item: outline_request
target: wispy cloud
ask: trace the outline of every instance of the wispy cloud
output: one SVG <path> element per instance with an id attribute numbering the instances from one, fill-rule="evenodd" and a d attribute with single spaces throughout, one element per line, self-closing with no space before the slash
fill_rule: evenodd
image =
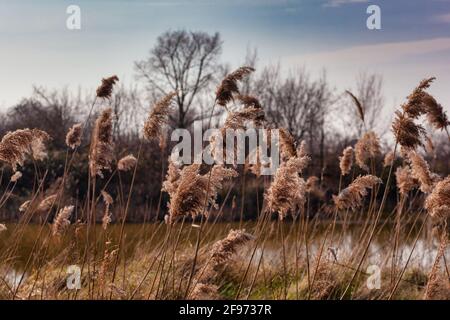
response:
<path id="1" fill-rule="evenodd" d="M 450 13 L 445 13 L 447 14 L 442 14 L 436 15 L 432 17 L 432 21 L 439 23 L 443 23 L 450 24 Z"/>
<path id="2" fill-rule="evenodd" d="M 352 64 L 356 61 L 361 64 L 388 63 L 398 61 L 408 56 L 415 55 L 427 54 L 446 50 L 450 50 L 450 37 L 440 38 L 411 41 L 387 43 L 383 43 L 368 45 L 353 46 L 333 51 L 322 52 L 293 57 L 289 60 L 308 61 L 312 60 L 325 62 L 328 61 L 336 62 L 340 64 L 346 61 Z"/>
<path id="3" fill-rule="evenodd" d="M 329 0 L 322 6 L 327 7 L 339 7 L 345 5 L 359 3 L 365 3 L 369 1 L 367 0 Z"/>

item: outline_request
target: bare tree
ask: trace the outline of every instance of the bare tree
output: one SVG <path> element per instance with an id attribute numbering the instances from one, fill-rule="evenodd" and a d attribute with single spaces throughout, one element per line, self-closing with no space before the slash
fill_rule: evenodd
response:
<path id="1" fill-rule="evenodd" d="M 317 80 L 312 80 L 304 69 L 299 69 L 290 73 L 286 78 L 281 77 L 279 66 L 271 66 L 264 69 L 260 77 L 255 81 L 254 86 L 256 96 L 260 98 L 261 102 L 267 113 L 268 119 L 278 127 L 283 127 L 287 129 L 298 139 L 312 138 L 316 136 L 313 131 L 317 129 L 317 125 L 321 123 L 329 103 L 331 92 L 327 82 L 325 76 Z"/>
<path id="2" fill-rule="evenodd" d="M 51 143 L 57 147 L 65 147 L 65 136 L 68 129 L 76 120 L 77 116 L 80 112 L 80 107 L 82 103 L 80 92 L 76 95 L 70 94 L 67 88 L 60 90 L 49 90 L 39 87 L 34 87 L 32 96 L 21 101 L 9 110 L 7 116 L 7 121 L 0 127 L 0 131 L 13 130 L 26 127 L 31 128 L 38 128 L 47 131 L 53 139 Z"/>
<path id="3" fill-rule="evenodd" d="M 277 127 L 282 127 L 288 129 L 297 140 L 306 140 L 310 152 L 316 155 L 319 159 L 318 166 L 323 167 L 325 159 L 325 134 L 326 130 L 325 125 L 326 115 L 332 102 L 333 96 L 332 91 L 326 79 L 325 72 L 319 79 L 311 79 L 305 69 L 299 69 L 293 70 L 286 76 L 281 75 L 280 65 L 265 67 L 260 75 L 249 84 L 248 92 L 258 98 L 266 112 L 268 121 Z"/>
<path id="4" fill-rule="evenodd" d="M 150 56 L 145 60 L 134 62 L 138 78 L 145 81 L 149 93 L 155 97 L 168 94 L 174 90 L 177 94 L 176 98 L 177 112 L 170 119 L 173 125 L 180 128 L 187 128 L 195 121 L 201 118 L 193 107 L 197 99 L 209 86 L 219 67 L 218 59 L 221 52 L 222 42 L 218 33 L 212 35 L 202 32 L 190 32 L 183 30 L 166 32 L 158 37 L 156 45 L 150 52 Z"/>

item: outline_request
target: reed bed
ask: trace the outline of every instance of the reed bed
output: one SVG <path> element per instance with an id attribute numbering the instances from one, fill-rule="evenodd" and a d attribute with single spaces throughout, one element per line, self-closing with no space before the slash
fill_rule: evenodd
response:
<path id="1" fill-rule="evenodd" d="M 396 112 L 392 126 L 395 142 L 393 150 L 383 151 L 376 133 L 367 130 L 355 144 L 344 147 L 338 165 L 340 169 L 339 189 L 331 194 L 324 189 L 322 177 L 304 175 L 312 159 L 302 141 L 296 141 L 286 128 L 276 128 L 265 119 L 263 108 L 256 97 L 240 94 L 239 83 L 255 70 L 244 66 L 226 76 L 218 86 L 209 124 L 216 104 L 225 109 L 227 117 L 221 130 L 222 135 L 228 129 L 244 129 L 251 125 L 267 131 L 279 129 L 280 166 L 273 176 L 260 176 L 262 161 L 240 170 L 236 165 L 181 164 L 170 159 L 167 170 L 162 166 L 163 181 L 159 203 L 164 192 L 169 198 L 167 209 L 158 207 L 158 211 L 167 212 L 163 220 L 148 222 L 129 234 L 126 224 L 133 195 L 133 184 L 141 161 L 143 144 L 159 141 L 164 158 L 165 134 L 175 93 L 171 93 L 155 103 L 142 126 L 143 136 L 136 156 L 129 154 L 116 160 L 123 150 L 115 150 L 112 131 L 115 116 L 108 103 L 118 78 L 114 76 L 102 80 L 85 123 L 76 124 L 68 131 L 66 157 L 63 175 L 55 181 L 47 181 L 47 172 L 40 169 L 39 163 L 46 155 L 45 144 L 51 137 L 43 131 L 27 128 L 7 133 L 0 142 L 0 161 L 13 170 L 10 178 L 0 180 L 5 185 L 0 198 L 0 208 L 13 197 L 16 184 L 21 179 L 32 179 L 36 182 L 28 200 L 21 205 L 19 222 L 13 224 L 6 221 L 0 224 L 0 298 L 5 299 L 299 299 L 449 299 L 450 281 L 446 255 L 449 241 L 450 193 L 450 177 L 438 176 L 419 149 L 429 140 L 421 121 L 427 121 L 432 129 L 448 132 L 449 122 L 443 108 L 427 91 L 435 78 L 424 79 Z M 257 220 L 251 223 L 244 221 L 242 208 L 237 223 L 224 223 L 220 220 L 226 202 L 232 202 L 231 211 L 236 209 L 236 196 L 231 194 L 236 178 L 243 173 L 254 174 L 262 190 Z M 64 191 L 75 161 L 86 161 L 88 192 L 84 199 L 69 199 Z M 88 158 L 80 160 L 77 155 L 86 126 L 92 114 L 98 115 L 90 139 Z M 110 176 L 131 178 L 131 187 L 125 191 L 121 183 L 115 199 L 110 195 Z M 67 272 L 69 266 L 76 266 L 80 270 L 79 288 L 68 287 L 68 279 L 74 279 Z M 361 120 L 364 124 L 364 105 L 349 91 Z M 34 165 L 34 177 L 24 177 L 19 168 Z M 378 286 L 372 286 L 374 266 L 379 271 Z M 395 208 L 387 208 L 387 197 L 397 197 Z M 34 229 L 33 237 L 27 236 L 30 226 Z M 112 210 L 118 218 L 113 225 Z"/>

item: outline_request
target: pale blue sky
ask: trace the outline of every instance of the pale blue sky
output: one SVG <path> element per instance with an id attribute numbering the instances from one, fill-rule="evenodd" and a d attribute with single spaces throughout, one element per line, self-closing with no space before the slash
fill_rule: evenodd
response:
<path id="1" fill-rule="evenodd" d="M 260 59 L 259 66 L 280 62 L 287 69 L 303 65 L 314 74 L 326 67 L 331 82 L 340 90 L 351 88 L 358 73 L 362 71 L 378 72 L 384 76 L 387 102 L 392 105 L 401 101 L 423 77 L 435 75 L 438 79 L 431 90 L 448 110 L 450 103 L 450 0 L 386 0 L 382 1 L 350 0 L 190 0 L 130 0 L 126 1 L 112 0 L 67 1 L 59 0 L 18 0 L 12 1 L 0 0 L 0 108 L 11 106 L 30 93 L 33 83 L 56 89 L 67 85 L 71 88 L 95 88 L 103 76 L 117 74 L 125 83 L 133 80 L 133 61 L 144 58 L 159 34 L 167 30 L 183 28 L 211 32 L 220 32 L 224 41 L 222 60 L 236 67 L 243 61 L 248 46 L 257 47 Z M 366 28 L 366 9 L 370 3 L 380 5 L 382 14 L 382 31 L 371 31 Z M 71 3 L 81 6 L 82 30 L 72 32 L 66 28 L 66 9 Z"/>

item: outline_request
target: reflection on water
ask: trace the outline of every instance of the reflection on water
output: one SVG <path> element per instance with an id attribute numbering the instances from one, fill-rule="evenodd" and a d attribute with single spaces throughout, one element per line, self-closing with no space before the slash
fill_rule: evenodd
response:
<path id="1" fill-rule="evenodd" d="M 8 285 L 11 289 L 11 290 L 15 290 L 17 287 L 19 283 L 21 278 L 26 279 L 26 273 L 24 276 L 24 273 L 16 270 L 15 269 L 11 269 L 11 270 L 7 272 L 4 278 L 4 279 Z"/>
<path id="2" fill-rule="evenodd" d="M 48 240 L 47 260 L 53 258 L 68 248 L 77 251 L 81 255 L 85 247 L 86 234 L 85 230 L 76 232 L 74 225 L 61 240 L 55 239 L 50 236 L 50 228 L 37 225 L 29 225 L 25 228 L 18 247 L 14 252 L 13 266 L 16 271 L 10 271 L 5 278 L 11 286 L 15 286 L 20 278 L 20 274 L 36 243 L 41 245 Z M 436 254 L 437 244 L 431 235 L 430 229 L 426 227 L 418 234 L 419 226 L 405 227 L 399 242 L 398 255 L 403 264 L 408 259 L 417 235 L 418 239 L 409 263 L 421 268 L 427 268 L 431 265 Z M 161 223 L 156 224 L 126 224 L 124 231 L 124 253 L 128 256 L 132 255 L 136 250 L 150 251 L 162 242 L 167 231 L 168 226 Z M 342 226 L 337 224 L 332 239 L 329 233 L 327 237 L 328 242 L 324 250 L 333 260 L 341 261 L 350 255 L 361 244 L 361 237 L 368 234 L 361 224 L 352 225 L 343 232 Z M 385 224 L 376 234 L 367 255 L 368 262 L 372 264 L 383 264 L 390 258 L 394 232 L 391 224 Z M 279 224 L 275 221 L 268 224 L 266 233 L 268 237 L 264 247 L 264 258 L 273 261 L 280 261 L 282 252 L 279 229 Z M 214 225 L 209 224 L 204 230 L 204 244 L 218 240 L 226 236 L 229 230 L 239 228 L 239 223 L 218 223 Z M 317 253 L 322 245 L 329 222 L 325 221 L 308 230 L 308 248 L 311 255 Z M 3 260 L 6 256 L 10 257 L 20 230 L 17 226 L 9 225 L 8 230 L 0 234 L 0 256 Z M 111 225 L 105 233 L 99 226 L 92 235 L 100 244 L 109 241 L 116 244 L 120 236 L 120 225 Z M 296 243 L 297 225 L 287 221 L 284 225 L 285 232 L 286 249 L 288 254 L 294 256 Z M 187 222 L 182 229 L 180 245 L 180 251 L 184 247 L 195 247 L 196 235 L 196 230 Z M 256 229 L 256 222 L 245 222 L 242 227 L 251 233 Z M 300 257 L 304 256 L 304 242 L 298 250 Z M 263 252 L 260 247 L 256 253 L 258 257 Z M 177 224 L 174 233 L 179 231 L 181 224 Z M 305 235 L 300 235 L 298 239 L 303 239 Z"/>

